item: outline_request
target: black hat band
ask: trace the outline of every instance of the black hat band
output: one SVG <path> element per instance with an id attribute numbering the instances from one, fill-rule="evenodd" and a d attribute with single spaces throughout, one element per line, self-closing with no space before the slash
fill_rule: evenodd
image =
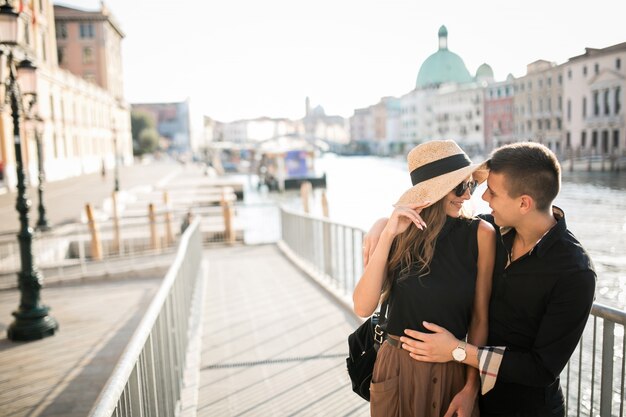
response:
<path id="1" fill-rule="evenodd" d="M 419 183 L 433 178 L 471 165 L 471 162 L 465 154 L 457 154 L 437 160 L 424 165 L 417 168 L 410 173 L 411 179 L 414 186 Z"/>

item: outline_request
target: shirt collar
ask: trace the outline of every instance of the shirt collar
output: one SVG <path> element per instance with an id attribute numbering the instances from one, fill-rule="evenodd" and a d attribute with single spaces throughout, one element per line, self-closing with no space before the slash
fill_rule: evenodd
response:
<path id="1" fill-rule="evenodd" d="M 563 210 L 556 206 L 552 206 L 553 215 L 557 222 L 538 242 L 535 246 L 537 252 L 537 256 L 542 257 L 549 250 L 551 246 L 561 238 L 567 231 L 567 227 Z"/>
<path id="2" fill-rule="evenodd" d="M 543 257 L 553 244 L 563 236 L 567 231 L 567 224 L 566 226 L 564 211 L 560 208 L 556 206 L 552 206 L 553 215 L 557 222 L 553 227 L 546 232 L 537 242 L 530 252 L 535 252 L 539 257 Z M 515 228 L 509 227 L 501 227 L 500 232 L 506 247 L 509 253 L 516 233 Z"/>

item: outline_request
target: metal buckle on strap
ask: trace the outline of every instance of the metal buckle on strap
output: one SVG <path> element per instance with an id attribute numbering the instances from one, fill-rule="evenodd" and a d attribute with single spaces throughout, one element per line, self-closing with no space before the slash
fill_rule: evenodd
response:
<path id="1" fill-rule="evenodd" d="M 374 339 L 378 344 L 382 344 L 384 340 L 384 332 L 382 328 L 377 324 L 374 328 Z"/>

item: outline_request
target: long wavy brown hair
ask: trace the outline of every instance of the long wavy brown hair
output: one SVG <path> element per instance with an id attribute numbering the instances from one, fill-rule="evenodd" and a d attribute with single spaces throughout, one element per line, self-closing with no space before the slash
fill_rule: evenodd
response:
<path id="1" fill-rule="evenodd" d="M 446 219 L 446 214 L 444 206 L 444 197 L 434 204 L 422 210 L 420 215 L 427 225 L 426 230 L 420 230 L 412 223 L 407 230 L 395 237 L 393 241 L 387 263 L 387 275 L 383 283 L 381 301 L 386 300 L 388 298 L 393 282 L 395 276 L 402 275 L 416 268 L 416 274 L 420 277 L 429 273 L 429 266 L 434 254 L 437 238 L 445 223 Z M 396 271 L 400 271 L 399 275 Z"/>

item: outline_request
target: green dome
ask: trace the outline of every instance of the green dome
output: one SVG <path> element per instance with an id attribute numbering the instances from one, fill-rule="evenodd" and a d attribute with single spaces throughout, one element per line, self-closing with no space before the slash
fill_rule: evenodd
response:
<path id="1" fill-rule="evenodd" d="M 440 84 L 449 82 L 464 83 L 472 81 L 473 79 L 460 56 L 448 50 L 447 45 L 447 30 L 445 26 L 441 26 L 438 33 L 439 37 L 439 50 L 427 58 L 421 66 L 417 77 L 416 86 L 418 88 L 438 86 Z"/>
<path id="2" fill-rule="evenodd" d="M 494 74 L 492 69 L 488 64 L 484 63 L 478 67 L 476 74 L 476 78 L 492 79 L 494 78 Z"/>

